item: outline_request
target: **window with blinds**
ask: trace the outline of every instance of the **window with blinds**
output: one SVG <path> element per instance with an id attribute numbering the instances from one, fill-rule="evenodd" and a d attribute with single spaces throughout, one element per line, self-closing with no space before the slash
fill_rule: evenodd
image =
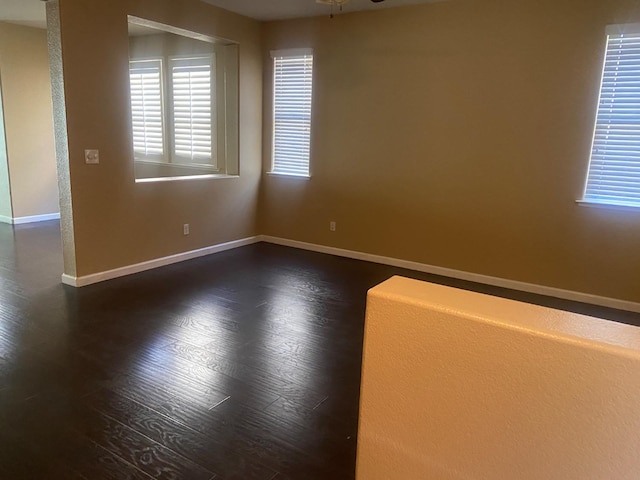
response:
<path id="1" fill-rule="evenodd" d="M 597 113 L 595 131 L 586 186 L 583 201 L 596 203 L 640 207 L 640 29 L 629 26 L 609 27 L 607 39 L 604 67 Z"/>
<path id="2" fill-rule="evenodd" d="M 240 175 L 239 144 L 239 94 L 240 88 L 239 45 L 233 42 L 186 31 L 179 33 L 166 31 L 164 26 L 145 19 L 129 16 L 129 56 L 132 129 L 130 138 L 133 168 L 136 181 L 165 181 L 180 177 L 198 177 L 219 178 Z M 155 30 L 158 34 L 150 35 L 148 30 Z"/>
<path id="3" fill-rule="evenodd" d="M 171 76 L 171 89 L 173 124 L 173 151 L 177 162 L 216 164 L 213 152 L 213 110 L 213 62 L 211 56 L 192 58 L 176 58 L 170 59 Z"/>
<path id="4" fill-rule="evenodd" d="M 313 59 L 312 50 L 291 50 L 272 52 L 274 64 L 273 123 L 273 138 L 272 173 L 288 175 L 309 176 L 310 143 L 312 95 L 312 81 Z"/>
<path id="5" fill-rule="evenodd" d="M 130 61 L 130 90 L 134 153 L 136 157 L 161 159 L 164 154 L 164 138 L 162 94 L 162 60 Z"/>

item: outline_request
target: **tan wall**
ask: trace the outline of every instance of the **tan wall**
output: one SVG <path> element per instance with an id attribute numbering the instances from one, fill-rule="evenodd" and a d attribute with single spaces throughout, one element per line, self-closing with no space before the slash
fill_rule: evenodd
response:
<path id="1" fill-rule="evenodd" d="M 47 40 L 46 31 L 39 29 L 14 25 L 0 22 L 0 73 L 2 81 L 5 127 L 12 202 L 14 218 L 59 212 L 51 95 Z"/>
<path id="2" fill-rule="evenodd" d="M 640 21 L 640 5 L 634 0 L 529 0 L 509 2 L 497 0 L 451 0 L 439 3 L 374 12 L 268 23 L 264 28 L 264 172 L 270 168 L 272 75 L 269 50 L 312 46 L 315 50 L 314 111 L 312 137 L 312 177 L 309 181 L 271 176 L 264 177 L 260 201 L 260 233 L 499 277 L 640 302 L 640 213 L 580 207 L 574 202 L 581 197 L 589 157 L 607 24 Z M 337 232 L 329 232 L 328 221 L 337 221 Z"/>
<path id="3" fill-rule="evenodd" d="M 432 284 L 396 277 L 372 289 L 368 295 L 361 390 L 356 479 L 361 480 L 463 480 L 473 479 L 566 480 L 637 479 L 640 468 L 640 402 L 640 328 Z"/>
<path id="4" fill-rule="evenodd" d="M 68 132 L 69 162 L 74 224 L 76 272 L 67 272 L 81 276 L 254 235 L 256 231 L 256 200 L 260 175 L 261 150 L 262 72 L 259 23 L 224 11 L 195 0 L 116 0 L 112 1 L 60 0 L 59 6 Z M 219 180 L 207 179 L 152 183 L 134 183 L 128 90 L 128 47 L 127 14 L 212 36 L 227 38 L 240 43 L 240 178 Z M 83 152 L 88 148 L 100 149 L 100 165 L 84 165 Z M 183 237 L 182 226 L 185 222 L 191 224 L 191 234 Z"/>

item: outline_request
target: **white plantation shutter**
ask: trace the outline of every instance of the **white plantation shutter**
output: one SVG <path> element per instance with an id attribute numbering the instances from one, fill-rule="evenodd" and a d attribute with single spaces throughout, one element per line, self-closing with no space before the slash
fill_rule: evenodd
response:
<path id="1" fill-rule="evenodd" d="M 213 164 L 215 160 L 212 154 L 213 133 L 212 116 L 213 65 L 212 57 L 203 57 L 184 59 L 171 59 L 172 98 L 174 155 L 177 161 Z"/>
<path id="2" fill-rule="evenodd" d="M 161 158 L 164 153 L 163 128 L 162 87 L 162 62 L 159 58 L 155 60 L 130 61 L 130 89 L 134 154 L 138 157 L 144 157 Z"/>
<path id="3" fill-rule="evenodd" d="M 589 202 L 640 207 L 640 33 L 621 33 L 621 27 L 613 27 L 608 35 L 605 61 L 592 150 L 584 200 Z"/>
<path id="4" fill-rule="evenodd" d="M 313 54 L 310 50 L 291 50 L 289 51 L 271 52 L 274 59 L 274 120 L 272 173 L 291 175 L 308 176 L 309 172 L 311 117 Z"/>

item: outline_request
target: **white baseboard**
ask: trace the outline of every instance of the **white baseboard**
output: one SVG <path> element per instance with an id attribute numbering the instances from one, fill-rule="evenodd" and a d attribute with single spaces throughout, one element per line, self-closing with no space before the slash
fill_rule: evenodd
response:
<path id="1" fill-rule="evenodd" d="M 62 282 L 73 287 L 81 287 L 108 280 L 152 269 L 159 267 L 184 261 L 203 256 L 236 248 L 255 243 L 260 241 L 259 236 L 254 236 L 199 249 L 181 253 L 115 269 L 79 277 L 76 277 L 65 274 L 62 275 Z"/>
<path id="2" fill-rule="evenodd" d="M 0 222 L 5 223 L 17 225 L 38 222 L 52 220 L 60 219 L 60 213 L 53 213 L 51 214 L 46 214 L 29 216 L 19 217 L 9 217 L 0 215 Z"/>
<path id="3" fill-rule="evenodd" d="M 22 224 L 37 222 L 52 220 L 60 220 L 60 213 L 53 213 L 51 214 L 35 215 L 33 216 L 17 217 L 13 219 L 13 223 L 17 225 Z"/>
<path id="4" fill-rule="evenodd" d="M 260 235 L 259 239 L 265 242 L 344 257 L 377 263 L 443 276 L 505 288 L 553 297 L 568 300 L 597 305 L 623 310 L 640 313 L 640 303 L 551 287 L 495 277 L 399 259 L 303 242 L 264 235 Z"/>
<path id="5" fill-rule="evenodd" d="M 260 241 L 312 251 L 376 263 L 484 284 L 563 299 L 640 313 L 640 303 L 551 287 L 495 277 L 389 257 L 309 243 L 265 235 L 259 235 L 152 260 L 103 272 L 78 277 L 62 274 L 62 283 L 76 287 L 80 287 L 124 276 L 179 262 L 256 243 Z"/>

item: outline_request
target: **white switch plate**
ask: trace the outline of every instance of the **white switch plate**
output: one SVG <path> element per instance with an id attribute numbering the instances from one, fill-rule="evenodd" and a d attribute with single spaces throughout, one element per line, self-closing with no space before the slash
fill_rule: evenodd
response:
<path id="1" fill-rule="evenodd" d="M 95 149 L 86 149 L 85 152 L 85 163 L 88 164 L 99 164 L 99 150 Z"/>
<path id="2" fill-rule="evenodd" d="M 188 224 L 184 224 L 183 227 L 183 235 L 189 235 L 190 231 L 190 225 Z"/>

